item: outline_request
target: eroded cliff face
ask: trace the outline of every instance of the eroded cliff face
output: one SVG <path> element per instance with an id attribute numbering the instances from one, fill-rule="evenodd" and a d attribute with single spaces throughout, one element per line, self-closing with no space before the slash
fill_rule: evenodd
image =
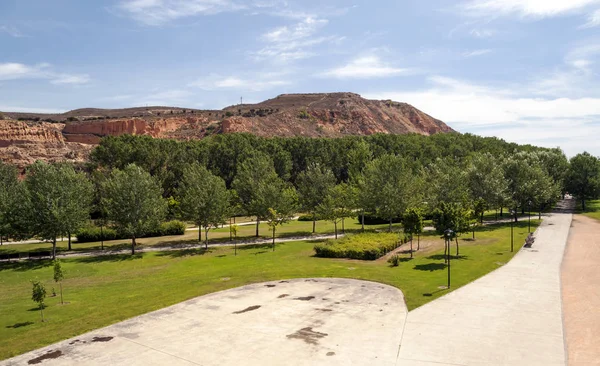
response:
<path id="1" fill-rule="evenodd" d="M 117 136 L 125 134 L 151 136 L 157 138 L 170 138 L 182 140 L 199 139 L 211 134 L 243 132 L 265 137 L 279 136 L 284 137 L 300 136 L 313 137 L 339 137 L 347 135 L 368 135 L 377 133 L 398 134 L 415 133 L 428 135 L 453 131 L 449 126 L 406 103 L 368 100 L 352 93 L 332 93 L 328 94 L 294 94 L 282 95 L 258 104 L 232 106 L 220 111 L 203 111 L 170 107 L 153 107 L 124 109 L 120 110 L 82 109 L 56 115 L 46 115 L 26 113 L 4 113 L 13 120 L 0 120 L 0 159 L 24 166 L 38 159 L 50 161 L 85 161 L 93 147 L 105 136 Z"/>
<path id="2" fill-rule="evenodd" d="M 62 133 L 65 124 L 37 123 L 28 123 L 20 121 L 8 120 L 0 120 L 0 160 L 14 164 L 23 169 L 37 160 L 41 160 L 51 162 L 82 162 L 86 161 L 93 146 L 76 143 L 67 142 Z"/>

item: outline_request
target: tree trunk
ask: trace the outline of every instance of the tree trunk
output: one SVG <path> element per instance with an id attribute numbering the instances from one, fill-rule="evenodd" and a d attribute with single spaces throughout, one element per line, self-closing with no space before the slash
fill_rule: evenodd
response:
<path id="1" fill-rule="evenodd" d="M 481 213 L 480 224 L 483 224 L 484 216 L 484 212 Z"/>
<path id="2" fill-rule="evenodd" d="M 61 303 L 62 304 L 64 305 L 63 299 L 63 295 L 62 282 L 59 282 L 60 289 Z"/>
<path id="3" fill-rule="evenodd" d="M 459 245 L 457 237 L 455 237 L 456 247 L 456 252 L 457 254 L 455 255 L 459 256 Z"/>
<path id="4" fill-rule="evenodd" d="M 541 205 L 540 204 L 539 215 L 538 219 L 541 220 L 541 216 L 543 208 L 543 205 Z"/>
<path id="5" fill-rule="evenodd" d="M 525 215 L 525 206 L 522 206 L 521 211 L 522 215 Z"/>
<path id="6" fill-rule="evenodd" d="M 208 249 L 208 234 L 209 228 L 207 225 L 205 228 L 205 249 Z"/>
<path id="7" fill-rule="evenodd" d="M 275 226 L 273 226 L 272 231 L 272 241 L 273 251 L 275 251 L 275 234 L 276 230 Z"/>
<path id="8" fill-rule="evenodd" d="M 0 246 L 3 245 L 3 236 L 4 235 L 0 234 Z"/>
<path id="9" fill-rule="evenodd" d="M 101 250 L 105 249 L 103 247 L 104 242 L 103 231 L 103 225 L 100 226 L 101 230 Z"/>
<path id="10" fill-rule="evenodd" d="M 316 216 L 314 215 L 313 214 L 312 233 L 315 234 L 316 230 Z"/>
<path id="11" fill-rule="evenodd" d="M 232 218 L 230 217 L 229 229 L 230 233 L 230 242 L 232 239 L 233 234 L 231 230 L 232 226 Z"/>
<path id="12" fill-rule="evenodd" d="M 54 261 L 56 258 L 56 237 L 54 237 L 53 240 L 52 258 Z"/>
<path id="13" fill-rule="evenodd" d="M 390 232 L 392 232 L 392 223 L 393 219 L 390 219 L 389 224 L 389 228 L 388 232 L 392 233 Z"/>
<path id="14" fill-rule="evenodd" d="M 362 210 L 361 215 L 361 217 L 362 231 L 363 233 L 365 229 L 364 228 L 364 217 L 365 215 L 364 210 Z"/>
<path id="15" fill-rule="evenodd" d="M 418 240 L 418 242 L 417 251 L 421 250 L 420 249 L 420 234 L 417 234 Z"/>
<path id="16" fill-rule="evenodd" d="M 334 225 L 335 239 L 339 238 L 338 237 L 337 232 L 337 220 L 336 222 L 335 220 Z"/>
<path id="17" fill-rule="evenodd" d="M 411 235 L 410 246 L 410 258 L 413 258 L 413 242 L 412 237 Z"/>
<path id="18" fill-rule="evenodd" d="M 475 240 L 475 230 L 473 227 L 472 235 L 472 239 Z"/>
<path id="19" fill-rule="evenodd" d="M 44 322 L 43 309 L 44 305 L 43 307 L 43 304 L 40 304 L 41 318 L 42 322 Z"/>
<path id="20" fill-rule="evenodd" d="M 256 236 L 258 239 L 259 235 L 259 228 L 260 220 L 257 216 L 256 223 Z"/>
<path id="21" fill-rule="evenodd" d="M 135 253 L 136 239 L 134 235 L 132 238 L 131 254 L 134 255 Z"/>
<path id="22" fill-rule="evenodd" d="M 585 204 L 585 200 L 586 199 L 582 198 L 582 209 L 585 213 L 586 208 Z"/>
<path id="23" fill-rule="evenodd" d="M 345 218 L 342 218 L 342 234 L 345 234 Z"/>
<path id="24" fill-rule="evenodd" d="M 503 215 L 503 207 L 501 207 L 500 210 L 500 216 L 502 219 Z"/>

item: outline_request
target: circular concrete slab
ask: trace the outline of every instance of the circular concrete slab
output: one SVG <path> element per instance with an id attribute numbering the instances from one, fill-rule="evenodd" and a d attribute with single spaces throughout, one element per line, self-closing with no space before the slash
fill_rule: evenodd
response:
<path id="1" fill-rule="evenodd" d="M 9 365 L 39 363 L 43 365 L 252 365 L 395 365 L 407 311 L 402 294 L 398 289 L 378 283 L 354 280 L 321 278 L 278 281 L 251 285 L 203 296 L 151 313 L 140 316 L 0 363 Z"/>

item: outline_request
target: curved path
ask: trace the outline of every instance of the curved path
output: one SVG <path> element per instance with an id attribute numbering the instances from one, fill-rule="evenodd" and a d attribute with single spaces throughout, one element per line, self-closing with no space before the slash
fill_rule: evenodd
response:
<path id="1" fill-rule="evenodd" d="M 356 280 L 324 279 L 300 279 L 256 284 L 207 295 L 147 314 L 34 351 L 0 363 L 0 365 L 20 365 L 40 361 L 45 365 L 307 365 L 394 365 L 407 312 L 402 294 L 398 289 L 377 283 Z"/>
<path id="2" fill-rule="evenodd" d="M 407 318 L 397 365 L 413 365 L 417 366 L 434 365 L 565 365 L 565 359 L 561 299 L 560 268 L 572 218 L 568 210 L 573 202 L 562 202 L 566 211 L 557 211 L 548 216 L 537 230 L 535 243 L 531 249 L 524 248 L 507 264 L 493 272 L 451 293 L 410 312 Z"/>
<path id="3" fill-rule="evenodd" d="M 577 214 L 573 221 L 562 269 L 562 283 L 564 316 L 569 365 L 600 365 L 600 291 L 598 287 L 600 282 L 600 272 L 599 268 L 600 258 L 600 221 Z"/>

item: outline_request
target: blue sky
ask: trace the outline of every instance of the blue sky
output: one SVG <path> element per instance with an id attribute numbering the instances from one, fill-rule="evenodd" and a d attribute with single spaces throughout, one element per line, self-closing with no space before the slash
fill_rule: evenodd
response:
<path id="1" fill-rule="evenodd" d="M 99 1 L 59 0 L 1 0 L 0 5 L 0 111 L 61 111 L 85 107 L 115 108 L 150 105 L 172 105 L 205 109 L 221 108 L 238 102 L 241 95 L 245 102 L 257 102 L 283 93 L 351 91 L 372 99 L 390 99 L 409 103 L 461 131 L 550 147 L 560 146 L 569 156 L 585 150 L 600 156 L 600 87 L 600 0 L 405 0 L 360 0 L 352 1 L 330 0 L 113 0 Z"/>

